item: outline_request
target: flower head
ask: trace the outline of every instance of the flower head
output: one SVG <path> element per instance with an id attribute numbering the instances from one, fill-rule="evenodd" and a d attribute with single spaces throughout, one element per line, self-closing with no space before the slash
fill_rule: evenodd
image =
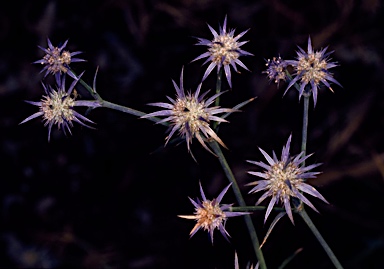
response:
<path id="1" fill-rule="evenodd" d="M 170 131 L 165 144 L 167 143 L 177 130 L 180 136 L 186 139 L 188 151 L 190 152 L 190 145 L 195 136 L 204 148 L 212 153 L 205 143 L 204 139 L 212 138 L 218 142 L 221 145 L 226 148 L 225 144 L 222 141 L 212 129 L 210 126 L 210 121 L 223 122 L 227 122 L 226 120 L 215 115 L 226 112 L 234 112 L 238 110 L 227 108 L 220 108 L 219 106 L 209 107 L 222 92 L 218 93 L 207 99 L 204 99 L 208 92 L 208 91 L 200 95 L 201 83 L 194 94 L 191 93 L 185 94 L 183 83 L 183 70 L 182 68 L 180 79 L 180 87 L 173 80 L 173 84 L 176 90 L 176 98 L 175 100 L 167 96 L 167 97 L 171 103 L 164 103 L 160 102 L 156 103 L 150 103 L 149 105 L 165 108 L 165 109 L 142 116 L 144 118 L 159 116 L 165 116 L 165 118 L 156 123 L 170 122 Z"/>
<path id="2" fill-rule="evenodd" d="M 26 101 L 26 102 L 39 107 L 39 111 L 26 118 L 19 124 L 22 124 L 37 117 L 42 116 L 44 121 L 45 121 L 44 126 L 48 126 L 48 142 L 50 139 L 51 130 L 53 125 L 57 125 L 58 129 L 62 129 L 65 134 L 67 130 L 70 134 L 71 132 L 70 128 L 73 127 L 73 121 L 89 128 L 94 128 L 85 124 L 84 122 L 95 123 L 80 114 L 73 109 L 76 106 L 83 106 L 95 108 L 100 106 L 96 101 L 76 101 L 76 94 L 73 94 L 75 85 L 81 77 L 81 73 L 78 78 L 77 77 L 66 91 L 65 87 L 65 76 L 62 77 L 58 84 L 57 90 L 55 90 L 49 85 L 42 84 L 46 95 L 45 94 L 40 102 Z"/>
<path id="3" fill-rule="evenodd" d="M 245 41 L 239 42 L 238 41 L 248 30 L 244 31 L 238 35 L 234 37 L 234 29 L 227 31 L 227 17 L 225 17 L 224 23 L 222 28 L 220 28 L 219 35 L 209 24 L 208 26 L 210 30 L 214 37 L 212 41 L 202 38 L 198 38 L 198 43 L 195 45 L 204 45 L 209 47 L 207 52 L 202 54 L 193 60 L 194 61 L 204 58 L 208 57 L 204 64 L 211 61 L 205 72 L 202 80 L 205 80 L 214 68 L 217 67 L 217 72 L 219 72 L 220 68 L 224 67 L 225 74 L 230 87 L 232 88 L 230 64 L 236 72 L 238 72 L 236 64 L 240 65 L 240 66 L 249 71 L 248 68 L 239 60 L 239 56 L 254 55 L 239 48 L 249 41 Z"/>
<path id="4" fill-rule="evenodd" d="M 218 197 L 212 200 L 207 200 L 200 182 L 200 190 L 202 201 L 198 198 L 195 200 L 188 198 L 195 207 L 195 211 L 194 215 L 181 215 L 177 216 L 179 217 L 187 219 L 192 219 L 196 220 L 196 224 L 191 231 L 190 234 L 191 237 L 200 229 L 202 228 L 208 232 L 211 239 L 213 245 L 213 234 L 215 229 L 218 229 L 227 241 L 229 235 L 225 228 L 225 224 L 228 217 L 233 217 L 242 215 L 249 214 L 249 212 L 232 212 L 228 211 L 232 204 L 220 204 L 223 197 L 227 191 L 231 184 L 230 184 L 222 190 Z"/>
<path id="5" fill-rule="evenodd" d="M 270 81 L 273 81 L 279 85 L 280 80 L 286 81 L 286 74 L 285 72 L 287 67 L 287 63 L 280 56 L 278 57 L 273 57 L 272 60 L 268 59 L 266 64 L 267 68 L 267 70 L 262 73 L 266 73 Z"/>
<path id="6" fill-rule="evenodd" d="M 69 41 L 67 39 L 62 46 L 58 47 L 54 47 L 51 42 L 49 38 L 47 40 L 48 44 L 48 48 L 44 48 L 40 46 L 38 47 L 46 53 L 42 59 L 34 62 L 35 63 L 39 63 L 45 65 L 41 72 L 46 71 L 44 77 L 46 77 L 49 73 L 54 74 L 57 80 L 62 73 L 67 74 L 76 80 L 75 74 L 71 71 L 69 67 L 70 63 L 75 62 L 81 62 L 86 60 L 72 57 L 79 54 L 83 52 L 77 51 L 72 53 L 64 49 Z"/>
<path id="7" fill-rule="evenodd" d="M 314 103 L 316 106 L 318 90 L 321 82 L 333 92 L 331 87 L 329 81 L 341 86 L 339 82 L 333 78 L 332 73 L 329 72 L 329 68 L 330 69 L 337 66 L 337 62 L 330 62 L 329 56 L 333 51 L 326 53 L 327 47 L 319 51 L 315 51 L 313 50 L 310 37 L 308 39 L 308 47 L 306 53 L 303 49 L 299 47 L 299 51 L 297 53 L 297 60 L 288 60 L 286 61 L 288 64 L 293 66 L 296 72 L 295 76 L 289 84 L 284 94 L 288 91 L 289 88 L 300 80 L 299 100 L 304 92 L 304 90 L 306 85 L 309 84 L 311 88 L 313 96 Z"/>
<path id="8" fill-rule="evenodd" d="M 313 178 L 321 172 L 308 172 L 312 169 L 320 165 L 321 164 L 313 164 L 305 167 L 300 165 L 313 154 L 305 156 L 303 152 L 296 156 L 291 157 L 289 152 L 290 148 L 291 136 L 290 136 L 285 147 L 282 148 L 281 161 L 277 159 L 275 152 L 273 152 L 273 158 L 268 155 L 265 151 L 259 148 L 259 149 L 266 159 L 268 164 L 262 162 L 248 161 L 247 162 L 254 164 L 263 168 L 267 171 L 263 172 L 247 172 L 250 174 L 264 179 L 247 184 L 250 185 L 257 185 L 248 192 L 251 193 L 255 193 L 263 190 L 267 190 L 259 199 L 256 204 L 257 206 L 266 198 L 270 196 L 272 197 L 267 208 L 264 222 L 267 219 L 274 205 L 279 202 L 283 203 L 286 211 L 292 223 L 294 223 L 291 209 L 290 198 L 294 197 L 300 200 L 317 212 L 317 210 L 313 205 L 301 192 L 303 192 L 318 198 L 327 203 L 327 201 L 316 189 L 305 182 L 306 179 Z"/>

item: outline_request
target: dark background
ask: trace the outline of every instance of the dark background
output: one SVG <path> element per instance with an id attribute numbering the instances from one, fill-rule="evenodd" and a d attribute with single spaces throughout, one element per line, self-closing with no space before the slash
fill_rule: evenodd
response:
<path id="1" fill-rule="evenodd" d="M 245 184 L 256 179 L 245 172 L 258 169 L 244 160 L 263 160 L 258 146 L 270 153 L 274 150 L 279 154 L 289 135 L 293 135 L 291 152 L 296 154 L 300 151 L 302 107 L 296 90 L 292 89 L 283 97 L 286 84 L 282 83 L 278 88 L 265 77 L 265 59 L 280 55 L 286 59 L 294 59 L 297 46 L 306 48 L 308 35 L 317 50 L 329 45 L 332 59 L 341 65 L 333 70 L 334 76 L 344 87 L 333 86 L 334 94 L 325 88 L 320 89 L 316 108 L 310 103 L 308 153 L 314 152 L 308 163 L 323 162 L 317 170 L 323 172 L 318 178 L 310 181 L 329 201 L 329 206 L 314 198 L 309 198 L 319 210 L 319 215 L 308 208 L 308 213 L 345 268 L 382 268 L 384 249 L 384 147 L 383 28 L 384 16 L 382 2 L 378 0 L 356 1 L 351 0 L 299 1 L 212 1 L 206 0 L 158 1 L 154 0 L 107 1 L 10 1 L 0 9 L 0 257 L 0 267 L 49 268 L 79 267 L 86 268 L 233 268 L 234 252 L 238 252 L 241 268 L 256 262 L 242 218 L 231 218 L 225 226 L 233 238 L 227 243 L 216 230 L 213 247 L 206 232 L 200 231 L 190 240 L 188 234 L 194 225 L 193 221 L 177 218 L 178 214 L 193 214 L 193 207 L 187 197 L 200 197 L 198 183 L 200 179 L 208 198 L 214 198 L 228 183 L 216 158 L 206 151 L 194 140 L 192 147 L 197 163 L 188 154 L 185 144 L 163 148 L 166 128 L 127 114 L 102 108 L 93 111 L 86 116 L 97 123 L 97 131 L 75 124 L 70 137 L 55 128 L 48 144 L 46 129 L 39 118 L 18 126 L 22 120 L 37 111 L 37 107 L 26 104 L 24 100 L 39 101 L 43 93 L 41 66 L 31 64 L 44 55 L 37 46 L 47 47 L 47 36 L 55 46 L 69 39 L 67 48 L 71 51 L 84 51 L 80 56 L 88 61 L 71 65 L 78 73 L 86 70 L 83 79 L 91 84 L 98 65 L 97 90 L 104 99 L 149 113 L 155 110 L 146 103 L 166 101 L 166 95 L 173 97 L 175 93 L 171 80 L 177 80 L 184 65 L 185 88 L 195 90 L 206 68 L 201 61 L 189 63 L 207 48 L 195 45 L 195 36 L 212 39 L 207 23 L 217 30 L 227 14 L 229 28 L 236 28 L 236 33 L 250 29 L 242 39 L 250 42 L 242 47 L 256 56 L 240 58 L 252 72 L 232 73 L 233 89 L 221 97 L 222 106 L 231 107 L 249 98 L 257 96 L 256 100 L 228 118 L 231 123 L 220 126 L 219 135 L 230 149 L 224 152 L 249 205 L 254 205 L 259 195 L 247 195 L 249 188 Z M 296 250 L 303 249 L 285 268 L 333 268 L 329 258 L 303 221 L 295 214 L 296 226 L 285 217 L 278 224 L 263 249 L 268 268 L 276 268 Z M 259 211 L 252 216 L 260 239 L 264 236 L 273 216 L 263 225 L 264 211 Z M 203 89 L 215 89 L 214 71 L 203 84 Z M 230 189 L 224 199 L 223 203 L 233 203 L 235 199 Z M 83 96 L 88 96 L 79 85 L 76 90 Z M 223 89 L 229 88 L 225 81 Z"/>

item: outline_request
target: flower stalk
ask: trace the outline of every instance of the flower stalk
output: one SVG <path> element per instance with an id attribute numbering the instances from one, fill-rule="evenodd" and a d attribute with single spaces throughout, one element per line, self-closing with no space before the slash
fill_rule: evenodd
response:
<path id="1" fill-rule="evenodd" d="M 321 245 L 334 265 L 336 269 L 341 269 L 343 268 L 341 264 L 335 255 L 332 250 L 326 242 L 319 231 L 318 230 L 302 206 L 298 206 L 298 213 L 303 219 Z"/>
<path id="2" fill-rule="evenodd" d="M 267 208 L 264 206 L 232 206 L 230 209 L 230 211 L 237 212 L 250 212 L 264 210 Z M 281 211 L 281 212 L 285 211 L 285 209 L 280 207 L 274 207 L 273 210 L 276 211 Z"/>
<path id="3" fill-rule="evenodd" d="M 246 204 L 242 195 L 240 189 L 234 176 L 222 152 L 220 147 L 216 141 L 212 140 L 208 142 L 208 143 L 214 153 L 216 154 L 224 172 L 227 178 L 232 184 L 232 188 L 234 192 L 237 202 L 241 207 L 245 207 Z M 260 244 L 250 215 L 245 215 L 244 217 L 247 228 L 250 235 L 251 240 L 253 244 L 253 247 L 261 269 L 267 269 L 263 254 L 260 248 Z"/>
<path id="4" fill-rule="evenodd" d="M 135 116 L 140 117 L 145 116 L 147 113 L 133 109 L 132 108 L 113 103 L 105 100 L 96 92 L 95 79 L 96 81 L 96 73 L 95 75 L 94 82 L 92 87 L 82 79 L 80 77 L 79 81 L 82 86 L 90 93 L 95 100 L 94 102 L 98 104 L 100 108 L 101 107 L 107 108 L 125 113 Z M 169 124 L 165 122 L 158 122 L 162 119 L 155 117 L 148 117 L 147 119 L 156 123 L 163 124 L 161 125 L 168 126 Z M 72 69 L 72 73 L 76 75 L 76 74 Z"/>
<path id="5" fill-rule="evenodd" d="M 334 254 L 332 250 L 326 242 L 306 212 L 303 205 L 301 201 L 294 199 L 293 202 L 296 209 L 298 213 L 303 219 L 312 232 L 315 236 L 323 248 L 334 265 L 337 269 L 341 269 L 343 268 L 337 258 Z M 308 114 L 309 106 L 309 99 L 311 92 L 304 91 L 306 92 L 303 94 L 304 98 L 303 119 L 302 136 L 302 140 L 301 149 L 305 156 L 306 152 L 307 142 L 308 124 L 309 118 Z M 305 165 L 303 162 L 303 166 Z"/>
<path id="6" fill-rule="evenodd" d="M 307 93 L 303 94 L 304 98 L 303 115 L 302 137 L 301 148 L 301 152 L 302 150 L 304 157 L 306 154 L 307 144 L 308 126 L 309 105 L 309 101 L 310 93 L 305 92 Z M 305 166 L 305 159 L 304 162 L 303 161 L 302 166 Z"/>
<path id="7" fill-rule="evenodd" d="M 216 94 L 220 93 L 221 89 L 222 81 L 222 68 L 220 68 L 217 74 L 216 89 Z M 218 97 L 215 101 L 215 106 L 219 106 L 220 102 L 220 98 Z"/>

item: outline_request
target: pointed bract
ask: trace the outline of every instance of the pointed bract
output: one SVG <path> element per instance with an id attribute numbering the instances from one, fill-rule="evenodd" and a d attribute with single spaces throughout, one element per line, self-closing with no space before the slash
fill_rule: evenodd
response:
<path id="1" fill-rule="evenodd" d="M 236 64 L 240 65 L 240 66 L 249 71 L 247 67 L 238 59 L 241 56 L 254 56 L 250 53 L 239 48 L 243 45 L 249 41 L 237 42 L 248 30 L 244 31 L 235 37 L 234 36 L 234 30 L 227 31 L 227 17 L 225 17 L 223 25 L 220 29 L 219 34 L 209 25 L 208 26 L 210 30 L 213 35 L 213 40 L 211 41 L 201 38 L 197 38 L 199 42 L 195 45 L 203 45 L 208 46 L 208 51 L 195 58 L 192 62 L 203 58 L 207 58 L 204 64 L 211 61 L 204 74 L 202 80 L 205 80 L 214 68 L 217 67 L 217 71 L 219 72 L 220 68 L 224 67 L 225 74 L 230 88 L 232 88 L 231 75 L 230 65 L 239 73 L 237 70 Z"/>
<path id="2" fill-rule="evenodd" d="M 220 204 L 223 197 L 231 185 L 232 184 L 227 185 L 221 192 L 217 198 L 210 200 L 207 199 L 202 188 L 201 183 L 200 183 L 200 190 L 202 201 L 199 199 L 194 200 L 189 198 L 191 202 L 195 207 L 195 211 L 194 215 L 179 215 L 178 217 L 189 219 L 193 219 L 197 222 L 191 231 L 190 234 L 191 237 L 201 228 L 207 231 L 213 245 L 213 234 L 215 229 L 219 230 L 226 240 L 228 240 L 229 235 L 225 228 L 225 224 L 228 218 L 242 215 L 249 214 L 249 212 L 233 212 L 229 211 L 231 204 Z"/>
<path id="3" fill-rule="evenodd" d="M 260 204 L 265 199 L 271 195 L 271 199 L 268 205 L 264 222 L 266 221 L 274 205 L 279 202 L 283 204 L 287 214 L 289 217 L 292 223 L 294 223 L 290 200 L 292 196 L 302 201 L 316 211 L 317 210 L 312 204 L 301 192 L 305 193 L 318 198 L 327 203 L 327 200 L 314 188 L 306 183 L 305 184 L 306 179 L 315 177 L 319 172 L 307 172 L 311 169 L 316 167 L 321 164 L 314 164 L 306 167 L 301 164 L 311 155 L 303 156 L 304 152 L 301 153 L 295 157 L 290 157 L 290 152 L 291 135 L 282 151 L 281 160 L 278 160 L 274 153 L 274 160 L 264 151 L 260 149 L 261 152 L 266 159 L 268 164 L 252 161 L 246 161 L 259 166 L 267 170 L 263 172 L 255 172 L 249 171 L 248 173 L 255 176 L 263 178 L 263 180 L 261 180 L 249 183 L 248 186 L 254 186 L 248 193 L 255 193 L 261 191 L 266 191 L 258 200 L 256 204 Z"/>
<path id="4" fill-rule="evenodd" d="M 54 47 L 48 37 L 48 40 L 47 38 L 48 48 L 38 47 L 46 53 L 42 59 L 34 62 L 39 64 L 44 65 L 44 67 L 41 72 L 45 72 L 44 77 L 51 73 L 55 76 L 57 80 L 61 74 L 67 74 L 76 80 L 76 75 L 71 71 L 69 67 L 70 63 L 75 62 L 81 62 L 86 60 L 72 57 L 83 52 L 78 51 L 72 53 L 64 49 L 69 41 L 67 39 L 61 47 Z"/>
<path id="5" fill-rule="evenodd" d="M 77 112 L 73 108 L 76 106 L 83 106 L 93 108 L 99 107 L 101 105 L 95 101 L 76 101 L 76 95 L 73 95 L 74 88 L 79 79 L 81 78 L 82 74 L 80 74 L 72 83 L 68 89 L 65 88 L 65 76 L 62 76 L 62 79 L 58 81 L 57 90 L 55 90 L 49 85 L 42 84 L 46 95 L 43 95 L 42 100 L 39 102 L 26 101 L 26 102 L 39 107 L 39 112 L 37 112 L 23 120 L 20 124 L 22 124 L 39 116 L 43 116 L 43 121 L 45 121 L 44 126 L 48 126 L 48 141 L 50 140 L 50 136 L 53 125 L 57 125 L 58 129 L 62 129 L 65 134 L 67 130 L 71 134 L 70 128 L 73 127 L 73 122 L 76 122 L 88 128 L 94 128 L 88 125 L 84 122 L 95 123 Z"/>
<path id="6" fill-rule="evenodd" d="M 209 125 L 211 121 L 222 122 L 227 122 L 227 121 L 215 115 L 218 114 L 228 112 L 235 112 L 239 110 L 227 108 L 220 108 L 219 106 L 209 107 L 224 91 L 214 95 L 206 100 L 204 98 L 208 92 L 200 94 L 201 82 L 194 94 L 191 93 L 185 94 L 183 83 L 183 69 L 180 78 L 180 83 L 179 87 L 173 80 L 173 84 L 176 90 L 176 99 L 168 98 L 171 103 L 150 103 L 149 105 L 160 107 L 165 109 L 142 116 L 144 118 L 159 116 L 164 116 L 167 117 L 158 122 L 171 122 L 170 131 L 166 139 L 166 145 L 177 130 L 180 136 L 186 139 L 188 151 L 191 152 L 190 147 L 193 138 L 196 138 L 204 148 L 213 154 L 212 152 L 205 143 L 205 139 L 212 138 L 225 148 L 226 146 Z"/>
<path id="7" fill-rule="evenodd" d="M 338 81 L 333 78 L 333 74 L 328 70 L 339 65 L 335 62 L 330 62 L 329 56 L 332 52 L 326 53 L 327 47 L 319 51 L 315 51 L 313 50 L 310 37 L 308 39 L 308 47 L 306 52 L 301 48 L 299 46 L 299 51 L 297 51 L 297 60 L 289 60 L 285 61 L 288 65 L 292 65 L 295 70 L 295 76 L 289 84 L 284 94 L 296 83 L 300 83 L 299 100 L 303 94 L 306 85 L 310 85 L 310 88 L 308 92 L 311 92 L 313 96 L 314 104 L 316 107 L 318 91 L 321 83 L 327 87 L 333 92 L 329 82 L 332 82 L 342 87 Z"/>

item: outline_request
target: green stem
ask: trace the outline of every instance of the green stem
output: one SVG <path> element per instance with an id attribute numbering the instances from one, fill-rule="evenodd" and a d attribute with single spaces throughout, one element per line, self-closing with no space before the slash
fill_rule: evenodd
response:
<path id="1" fill-rule="evenodd" d="M 241 207 L 245 207 L 246 205 L 236 180 L 223 154 L 220 147 L 216 141 L 213 140 L 208 142 L 213 151 L 218 157 L 220 163 L 226 176 L 232 184 L 232 187 L 238 203 Z M 245 222 L 252 241 L 255 253 L 259 263 L 261 269 L 267 269 L 265 262 L 263 254 L 261 250 L 258 238 L 250 215 L 246 214 L 248 215 L 244 215 Z"/>
<path id="2" fill-rule="evenodd" d="M 221 67 L 217 74 L 216 87 L 216 94 L 221 92 L 222 76 L 222 69 Z M 217 133 L 218 129 L 218 126 L 219 122 L 215 121 L 212 124 L 212 129 L 216 131 Z M 220 96 L 218 96 L 215 101 L 215 106 L 219 106 L 220 102 Z"/>
<path id="3" fill-rule="evenodd" d="M 102 100 L 103 101 L 98 101 L 101 106 L 102 107 L 111 109 L 115 110 L 132 115 L 140 117 L 146 115 L 146 113 L 127 107 L 113 103 L 108 101 Z M 162 119 L 155 117 L 149 117 L 144 119 L 152 121 L 156 123 L 160 121 Z M 170 125 L 169 124 L 165 122 L 161 122 L 160 124 L 166 126 Z"/>
<path id="4" fill-rule="evenodd" d="M 105 100 L 97 93 L 95 89 L 88 85 L 84 80 L 80 78 L 79 83 L 84 86 L 86 89 L 100 105 L 102 107 L 111 109 L 115 110 L 132 115 L 140 117 L 146 115 L 146 113 L 137 110 L 124 106 L 113 103 Z M 150 118 L 145 118 L 156 123 L 162 120 L 156 117 L 148 117 Z M 168 123 L 164 122 L 163 123 L 159 123 L 165 126 L 168 126 Z M 73 71 L 72 72 L 76 75 Z"/>
<path id="5" fill-rule="evenodd" d="M 302 201 L 297 199 L 293 199 L 294 206 L 299 214 L 304 220 L 315 236 L 335 266 L 338 269 L 342 268 L 340 263 L 318 230 L 307 214 L 304 208 Z M 309 108 L 310 92 L 306 92 L 305 89 L 303 94 L 304 98 L 303 120 L 302 135 L 302 140 L 301 149 L 304 153 L 304 157 L 306 154 L 307 145 L 308 123 L 308 117 L 309 119 L 308 112 Z M 303 168 L 305 165 L 305 161 L 302 164 Z"/>
<path id="6" fill-rule="evenodd" d="M 303 209 L 299 209 L 298 212 L 317 239 L 320 243 L 332 262 L 337 269 L 341 269 L 343 268 L 331 249 L 326 242 L 312 221 L 302 206 L 301 207 L 299 207 Z"/>
<path id="7" fill-rule="evenodd" d="M 221 92 L 222 76 L 222 69 L 224 68 L 220 68 L 220 69 L 217 74 L 216 87 L 216 94 L 217 94 Z M 219 106 L 220 102 L 220 97 L 217 97 L 215 101 L 215 106 Z"/>
<path id="8" fill-rule="evenodd" d="M 102 107 L 111 109 L 119 111 L 125 113 L 140 117 L 146 115 L 146 113 L 120 105 L 107 101 L 104 100 L 100 102 L 100 103 Z M 152 119 L 154 118 L 148 118 L 148 119 L 156 122 L 157 121 Z"/>
<path id="9" fill-rule="evenodd" d="M 233 206 L 229 208 L 230 211 L 235 212 L 251 212 L 255 211 L 264 210 L 266 209 L 266 206 Z M 284 212 L 285 210 L 284 208 L 278 207 L 273 207 L 273 210 L 278 211 Z"/>
<path id="10" fill-rule="evenodd" d="M 308 128 L 308 120 L 309 100 L 310 95 L 306 93 L 303 94 L 304 98 L 304 104 L 303 117 L 302 136 L 301 151 L 304 152 L 304 157 L 306 154 Z M 305 165 L 305 160 L 302 164 L 303 168 Z"/>

